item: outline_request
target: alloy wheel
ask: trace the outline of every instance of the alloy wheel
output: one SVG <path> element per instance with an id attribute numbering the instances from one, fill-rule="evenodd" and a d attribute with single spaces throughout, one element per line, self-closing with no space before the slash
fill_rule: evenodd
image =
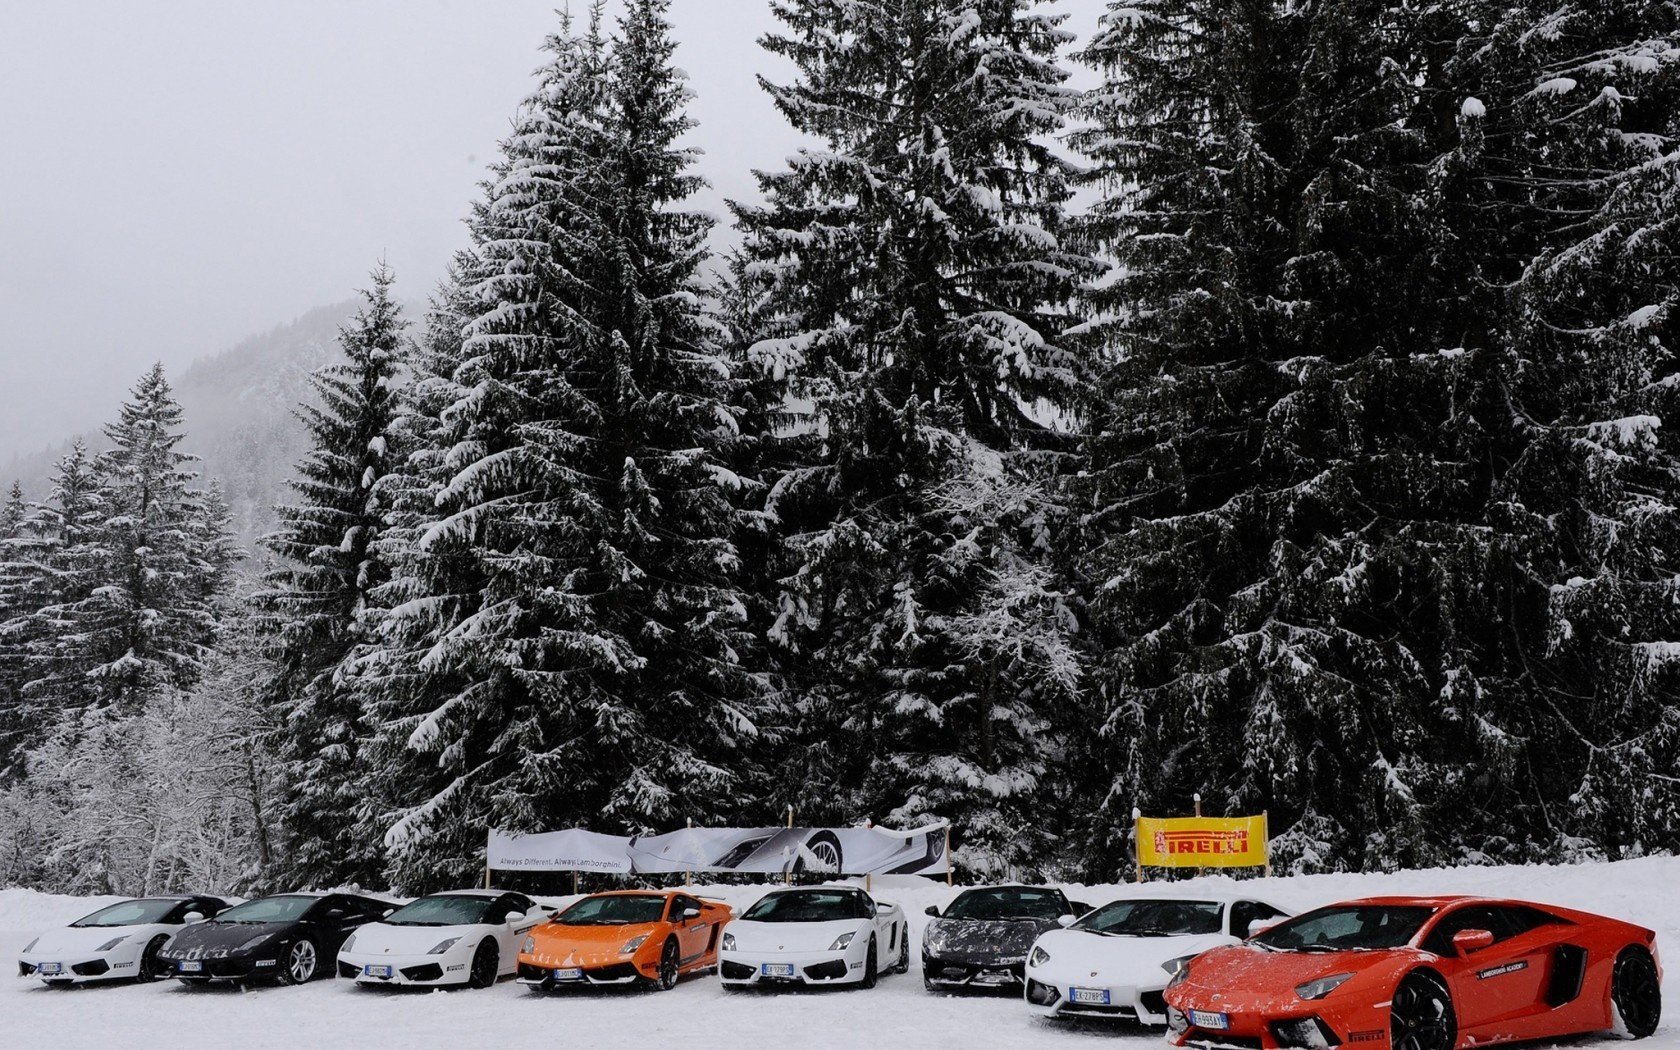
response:
<path id="1" fill-rule="evenodd" d="M 475 988 L 488 988 L 495 984 L 498 977 L 499 963 L 499 950 L 492 940 L 484 940 L 475 952 L 469 974 L 469 984 Z"/>
<path id="2" fill-rule="evenodd" d="M 667 941 L 662 952 L 659 973 L 659 985 L 662 990 L 668 990 L 674 987 L 678 980 L 678 950 L 675 941 Z"/>
<path id="3" fill-rule="evenodd" d="M 1660 1019 L 1661 1009 L 1661 990 L 1654 964 L 1648 954 L 1636 948 L 1625 950 L 1618 956 L 1613 973 L 1611 999 L 1625 1034 L 1634 1038 L 1645 1038 L 1654 1032 Z"/>
<path id="4" fill-rule="evenodd" d="M 1391 1045 L 1394 1050 L 1453 1050 L 1457 1038 L 1456 1017 L 1448 992 L 1437 979 L 1423 973 L 1411 973 L 1401 981 L 1393 996 L 1391 1006 Z"/>
<path id="5" fill-rule="evenodd" d="M 292 983 L 299 984 L 306 983 L 314 977 L 318 960 L 316 949 L 312 942 L 305 939 L 295 943 L 288 952 L 286 964 L 287 975 Z"/>

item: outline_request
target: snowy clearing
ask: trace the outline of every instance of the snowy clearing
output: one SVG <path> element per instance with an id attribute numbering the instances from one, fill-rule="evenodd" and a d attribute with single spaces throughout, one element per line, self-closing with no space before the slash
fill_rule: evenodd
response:
<path id="1" fill-rule="evenodd" d="M 1059 1024 L 1039 1019 L 1017 999 L 933 995 L 923 990 L 917 955 L 907 976 L 885 975 L 878 989 L 726 994 L 711 974 L 687 979 L 667 994 L 606 990 L 537 998 L 510 981 L 485 991 L 365 990 L 336 978 L 300 988 L 186 989 L 171 981 L 152 985 L 47 989 L 36 980 L 8 979 L 0 993 L 6 1047 L 337 1047 L 342 1046 L 455 1047 L 464 1045 L 629 1047 L 668 1046 L 715 1048 L 770 1045 L 823 1048 L 895 1045 L 942 1048 L 1091 1046 L 1100 1041 L 1138 1048 L 1161 1046 L 1161 1033 L 1132 1026 Z M 1658 930 L 1660 952 L 1672 952 L 1680 934 L 1680 858 L 1662 857 L 1606 864 L 1445 869 L 1378 875 L 1320 875 L 1245 881 L 1262 897 L 1300 909 L 1351 897 L 1385 893 L 1465 893 L 1524 897 L 1629 919 Z M 0 945 L 9 967 L 18 950 L 41 929 L 70 922 L 115 898 L 62 897 L 15 889 L 0 891 Z M 928 904 L 943 904 L 956 892 L 923 879 L 875 880 L 876 896 L 903 904 L 919 940 Z M 695 887 L 743 908 L 765 889 L 760 886 Z M 1070 897 L 1099 904 L 1129 892 L 1132 886 L 1067 887 Z M 1670 1018 L 1647 1045 L 1651 1050 L 1680 1049 L 1680 1030 Z M 1664 987 L 1670 1010 L 1679 986 L 1671 959 Z M 1571 1040 L 1569 1046 L 1608 1044 L 1607 1039 Z M 1232 879 L 1209 877 L 1202 885 L 1228 885 Z"/>

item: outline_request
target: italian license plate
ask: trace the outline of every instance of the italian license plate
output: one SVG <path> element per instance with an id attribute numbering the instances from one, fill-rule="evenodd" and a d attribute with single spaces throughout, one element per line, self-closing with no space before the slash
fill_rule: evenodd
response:
<path id="1" fill-rule="evenodd" d="M 1070 988 L 1070 1001 L 1077 1004 L 1098 1005 L 1111 1005 L 1110 989 Z"/>
<path id="2" fill-rule="evenodd" d="M 183 960 L 178 963 L 178 968 L 180 972 L 187 973 L 195 973 L 202 972 L 203 966 L 202 962 L 191 960 Z"/>
<path id="3" fill-rule="evenodd" d="M 778 964 L 766 963 L 761 965 L 761 976 L 772 977 L 795 977 L 795 968 L 793 964 Z"/>
<path id="4" fill-rule="evenodd" d="M 392 976 L 392 968 L 388 965 L 367 965 L 364 969 L 364 976 L 388 978 Z"/>
<path id="5" fill-rule="evenodd" d="M 583 979 L 583 970 L 580 968 L 565 968 L 563 969 L 555 969 L 553 972 L 554 979 L 560 981 L 578 981 Z"/>
<path id="6" fill-rule="evenodd" d="M 1222 1030 L 1228 1028 L 1229 1024 L 1228 1014 L 1222 1013 L 1191 1010 L 1190 1015 L 1191 1024 L 1200 1028 Z"/>
<path id="7" fill-rule="evenodd" d="M 38 969 L 41 974 L 61 974 L 64 969 L 64 965 L 60 962 L 50 962 L 41 964 Z"/>

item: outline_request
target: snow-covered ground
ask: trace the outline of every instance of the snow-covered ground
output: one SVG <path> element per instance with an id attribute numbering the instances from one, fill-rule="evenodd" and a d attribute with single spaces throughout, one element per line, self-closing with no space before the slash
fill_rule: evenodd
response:
<path id="1" fill-rule="evenodd" d="M 169 981 L 152 985 L 49 990 L 33 980 L 0 980 L 0 1047 L 241 1047 L 522 1047 L 845 1048 L 891 1046 L 938 1048 L 1091 1046 L 1098 1039 L 1134 1050 L 1161 1046 L 1160 1033 L 1134 1027 L 1063 1025 L 1040 1020 L 1015 999 L 941 996 L 924 992 L 915 956 L 908 976 L 886 975 L 876 990 L 725 994 L 711 974 L 687 979 L 669 994 L 600 992 L 536 998 L 511 981 L 485 991 L 425 992 L 361 989 L 336 978 L 300 988 L 186 990 Z M 1625 917 L 1659 931 L 1659 949 L 1673 954 L 1664 987 L 1669 1010 L 1680 1010 L 1680 858 L 1651 858 L 1612 864 L 1447 869 L 1378 875 L 1329 875 L 1256 880 L 1245 885 L 1276 903 L 1301 909 L 1350 897 L 1384 893 L 1447 892 L 1518 896 Z M 11 974 L 14 955 L 35 933 L 92 911 L 109 899 L 51 896 L 23 890 L 0 890 L 0 951 Z M 928 904 L 944 903 L 954 893 L 943 885 L 916 879 L 875 886 L 876 896 L 903 904 L 919 936 Z M 1069 897 L 1098 904 L 1130 891 L 1128 886 L 1068 887 Z M 1648 1045 L 1649 1050 L 1680 1050 L 1680 1015 L 1673 1015 Z M 762 890 L 752 887 L 695 887 L 744 907 Z"/>

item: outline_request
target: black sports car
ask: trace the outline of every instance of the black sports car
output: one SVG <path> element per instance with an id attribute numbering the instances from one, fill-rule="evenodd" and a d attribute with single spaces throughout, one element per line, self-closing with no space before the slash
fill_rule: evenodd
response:
<path id="1" fill-rule="evenodd" d="M 943 911 L 932 905 L 926 911 L 933 918 L 922 934 L 923 982 L 929 990 L 1007 990 L 1019 992 L 1024 983 L 1025 962 L 1035 940 L 1043 932 L 1058 927 L 1061 916 L 1084 914 L 1091 906 L 1069 900 L 1055 888 L 1026 886 L 1002 886 L 971 889 L 960 894 Z"/>
<path id="2" fill-rule="evenodd" d="M 188 984 L 273 980 L 283 984 L 300 984 L 334 972 L 331 962 L 348 936 L 364 924 L 383 918 L 398 906 L 394 903 L 346 893 L 276 895 L 240 904 L 217 915 L 215 919 L 184 928 L 158 956 L 173 975 Z"/>

